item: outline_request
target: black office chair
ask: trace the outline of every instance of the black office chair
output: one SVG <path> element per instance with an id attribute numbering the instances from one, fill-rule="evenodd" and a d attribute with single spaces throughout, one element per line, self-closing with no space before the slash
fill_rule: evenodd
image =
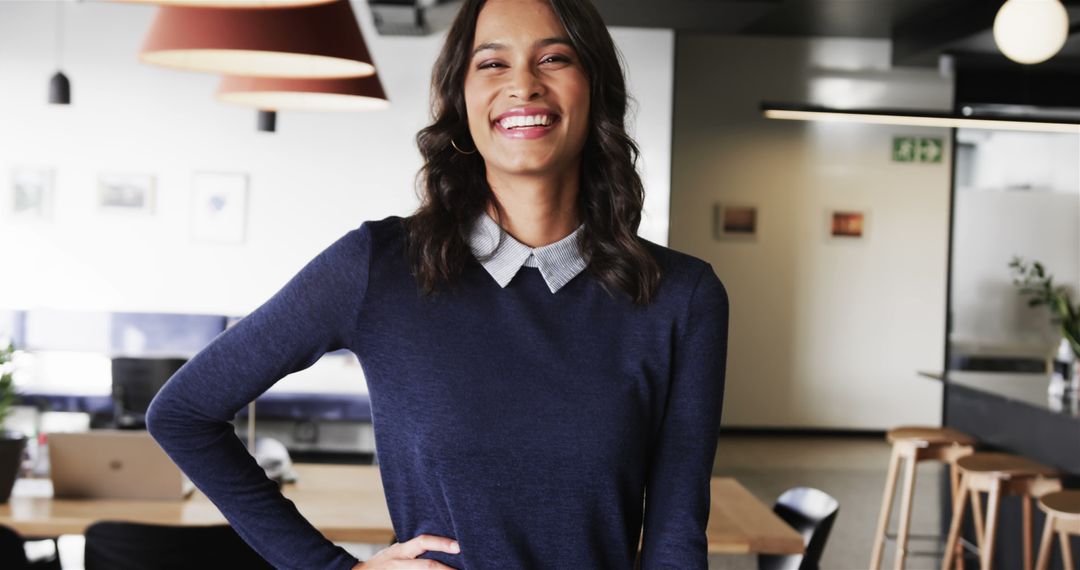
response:
<path id="1" fill-rule="evenodd" d="M 25 542 L 24 537 L 14 530 L 6 526 L 0 525 L 0 568 L 14 570 L 61 570 L 61 566 L 58 551 L 54 550 L 52 555 L 40 560 L 28 560 L 24 546 Z"/>
<path id="2" fill-rule="evenodd" d="M 236 569 L 273 570 L 272 566 L 247 545 L 231 527 L 224 525 L 197 527 L 168 526 L 126 522 L 102 521 L 91 525 L 85 532 L 84 570 L 217 570 Z"/>
<path id="3" fill-rule="evenodd" d="M 776 514 L 804 537 L 805 553 L 801 555 L 758 555 L 758 570 L 818 570 L 821 557 L 830 532 L 839 510 L 839 502 L 834 498 L 821 490 L 805 487 L 797 487 L 785 491 L 778 499 L 773 509 Z"/>

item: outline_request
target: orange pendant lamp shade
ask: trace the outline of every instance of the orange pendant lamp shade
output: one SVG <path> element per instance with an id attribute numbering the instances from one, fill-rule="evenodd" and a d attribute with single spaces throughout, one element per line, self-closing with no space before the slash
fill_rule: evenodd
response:
<path id="1" fill-rule="evenodd" d="M 274 8 L 307 6 L 331 2 L 335 0 L 109 0 L 113 2 L 124 3 L 198 7 L 237 8 Z"/>
<path id="2" fill-rule="evenodd" d="M 387 108 L 389 103 L 377 75 L 358 78 L 318 79 L 266 78 L 228 76 L 223 78 L 216 95 L 220 101 L 254 107 L 262 110 L 319 111 L 361 111 Z"/>
<path id="3" fill-rule="evenodd" d="M 173 6 L 160 7 L 140 55 L 141 60 L 148 63 L 186 70 L 245 76 L 321 78 L 369 76 L 374 73 L 373 63 L 350 4 L 348 0 L 336 0 L 329 3 L 306 7 L 262 9 L 197 8 Z"/>

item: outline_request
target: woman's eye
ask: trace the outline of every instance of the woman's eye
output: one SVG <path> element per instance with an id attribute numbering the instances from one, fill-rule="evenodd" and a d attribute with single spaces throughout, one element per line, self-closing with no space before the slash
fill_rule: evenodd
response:
<path id="1" fill-rule="evenodd" d="M 502 65 L 498 62 L 486 62 L 479 65 L 477 69 L 490 69 L 494 67 L 492 66 L 500 66 Z"/>
<path id="2" fill-rule="evenodd" d="M 547 57 L 540 63 L 545 63 L 550 61 L 557 62 L 567 63 L 570 61 L 567 57 L 558 55 L 555 55 Z"/>

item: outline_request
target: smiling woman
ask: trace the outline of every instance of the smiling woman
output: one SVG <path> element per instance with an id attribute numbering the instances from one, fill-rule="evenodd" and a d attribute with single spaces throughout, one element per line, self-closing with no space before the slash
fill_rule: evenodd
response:
<path id="1" fill-rule="evenodd" d="M 416 136 L 425 163 L 421 171 L 422 205 L 412 216 L 366 221 L 321 252 L 268 301 L 212 341 L 172 377 L 150 405 L 147 427 L 169 455 L 219 508 L 243 539 L 276 567 L 381 570 L 412 568 L 487 570 L 524 569 L 706 569 L 710 483 L 720 421 L 727 343 L 728 297 L 709 263 L 637 236 L 645 190 L 635 168 L 637 148 L 624 129 L 628 93 L 613 41 L 594 7 L 587 0 L 465 0 L 435 66 L 432 88 L 433 122 Z M 357 354 L 367 382 L 380 473 L 397 542 L 361 563 L 325 538 L 286 501 L 242 447 L 228 420 L 281 377 L 310 366 L 324 354 L 340 348 Z"/>
<path id="2" fill-rule="evenodd" d="M 467 227 L 449 220 L 473 220 L 480 212 L 487 212 L 515 237 L 538 243 L 552 242 L 582 224 L 581 249 L 589 261 L 588 271 L 609 291 L 622 290 L 639 304 L 647 304 L 659 283 L 659 268 L 637 238 L 645 192 L 636 168 L 639 149 L 626 132 L 627 90 L 617 50 L 603 21 L 591 3 L 571 0 L 471 0 L 464 3 L 435 65 L 432 80 L 432 124 L 418 133 L 417 142 L 426 163 L 420 173 L 423 203 L 407 225 L 413 269 L 425 291 L 431 292 L 461 273 L 468 258 Z M 554 236 L 530 236 L 523 222 L 506 215 L 506 209 L 536 210 L 537 197 L 559 222 Z"/>

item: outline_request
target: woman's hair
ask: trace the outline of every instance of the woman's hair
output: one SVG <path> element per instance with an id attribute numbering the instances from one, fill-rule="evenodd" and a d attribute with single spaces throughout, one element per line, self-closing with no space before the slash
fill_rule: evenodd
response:
<path id="1" fill-rule="evenodd" d="M 590 84 L 590 112 L 588 133 L 582 153 L 578 203 L 579 213 L 584 226 L 579 243 L 587 272 L 599 280 L 605 291 L 622 290 L 637 304 L 649 304 L 660 282 L 660 266 L 636 235 L 644 199 L 643 185 L 635 167 L 640 150 L 624 128 L 628 96 L 618 54 L 609 33 L 598 12 L 589 0 L 549 0 L 551 7 L 566 30 Z M 447 35 L 446 41 L 434 66 L 431 88 L 431 124 L 418 132 L 416 140 L 425 162 L 417 175 L 421 205 L 413 215 L 404 219 L 408 257 L 414 277 L 425 294 L 435 293 L 440 284 L 452 285 L 469 261 L 468 233 L 472 223 L 491 201 L 501 213 L 497 199 L 486 180 L 484 159 L 478 152 L 463 154 L 451 147 L 451 139 L 463 150 L 475 148 L 469 131 L 464 91 L 465 76 L 470 62 L 477 18 L 486 0 L 465 0 Z"/>

